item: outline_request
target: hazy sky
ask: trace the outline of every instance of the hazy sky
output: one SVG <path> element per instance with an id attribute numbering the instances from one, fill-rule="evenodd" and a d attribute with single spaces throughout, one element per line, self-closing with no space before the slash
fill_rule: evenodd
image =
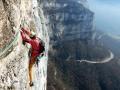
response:
<path id="1" fill-rule="evenodd" d="M 89 4 L 91 10 L 95 12 L 95 20 L 96 26 L 100 29 L 109 33 L 115 34 L 116 35 L 120 35 L 120 0 L 88 0 Z"/>

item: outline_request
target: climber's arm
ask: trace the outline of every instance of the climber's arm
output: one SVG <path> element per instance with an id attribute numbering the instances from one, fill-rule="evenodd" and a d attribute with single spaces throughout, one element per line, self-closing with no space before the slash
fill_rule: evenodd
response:
<path id="1" fill-rule="evenodd" d="M 26 33 L 26 34 L 30 36 L 31 32 L 28 30 L 24 28 L 21 28 L 22 31 Z"/>
<path id="2" fill-rule="evenodd" d="M 31 40 L 29 36 L 24 32 L 21 30 L 20 33 L 21 31 L 22 40 L 26 42 L 31 44 Z"/>

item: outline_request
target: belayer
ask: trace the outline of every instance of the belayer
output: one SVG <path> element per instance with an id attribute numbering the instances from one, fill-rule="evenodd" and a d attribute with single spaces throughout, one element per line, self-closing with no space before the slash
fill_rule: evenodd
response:
<path id="1" fill-rule="evenodd" d="M 37 37 L 35 32 L 31 32 L 28 30 L 22 27 L 21 30 L 21 35 L 24 43 L 25 42 L 26 42 L 30 44 L 31 46 L 30 53 L 29 57 L 30 55 L 29 66 L 29 78 L 30 82 L 29 85 L 32 86 L 35 84 L 33 82 L 32 79 L 33 81 L 32 76 L 32 68 L 36 61 L 37 61 L 37 57 L 44 52 L 45 49 L 42 41 Z"/>

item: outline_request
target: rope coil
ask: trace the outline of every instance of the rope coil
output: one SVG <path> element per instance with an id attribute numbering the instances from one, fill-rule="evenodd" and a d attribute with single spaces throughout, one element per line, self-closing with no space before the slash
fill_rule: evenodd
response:
<path id="1" fill-rule="evenodd" d="M 14 38 L 15 36 L 15 38 L 11 40 L 9 44 L 4 47 L 4 48 L 0 50 L 0 57 L 6 53 L 16 42 L 18 38 L 19 34 L 19 30 L 15 35 Z"/>

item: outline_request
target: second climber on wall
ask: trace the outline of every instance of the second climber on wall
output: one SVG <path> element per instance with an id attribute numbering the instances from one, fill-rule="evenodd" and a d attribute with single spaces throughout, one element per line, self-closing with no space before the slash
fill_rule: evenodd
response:
<path id="1" fill-rule="evenodd" d="M 31 46 L 30 53 L 29 57 L 30 55 L 29 66 L 29 81 L 30 81 L 29 85 L 32 86 L 34 85 L 32 75 L 32 68 L 35 63 L 36 61 L 37 63 L 37 57 L 43 53 L 45 49 L 42 41 L 37 37 L 35 32 L 31 31 L 31 32 L 28 30 L 22 27 L 21 30 L 21 34 L 23 41 L 29 43 Z"/>

